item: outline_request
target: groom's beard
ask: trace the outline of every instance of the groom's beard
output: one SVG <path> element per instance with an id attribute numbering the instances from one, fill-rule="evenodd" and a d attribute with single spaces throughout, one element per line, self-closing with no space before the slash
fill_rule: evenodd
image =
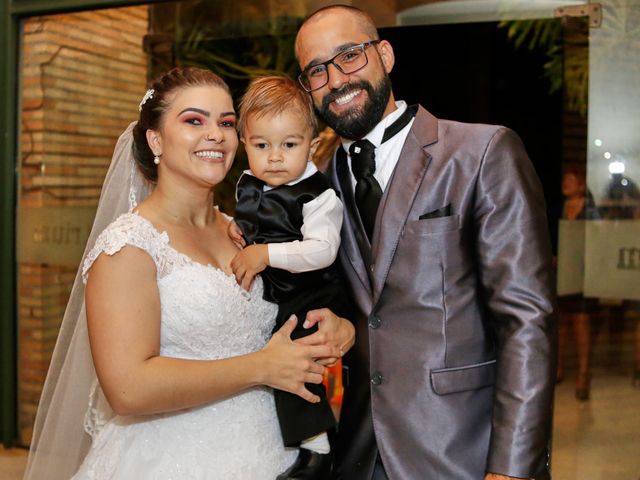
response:
<path id="1" fill-rule="evenodd" d="M 361 139 L 375 127 L 382 119 L 391 94 L 391 82 L 389 76 L 385 75 L 377 86 L 373 87 L 368 81 L 364 80 L 346 85 L 339 90 L 329 93 L 323 98 L 320 106 L 316 108 L 319 116 L 341 137 L 351 140 Z M 367 100 L 361 109 L 356 108 L 337 114 L 330 110 L 330 102 L 359 88 L 367 92 Z"/>

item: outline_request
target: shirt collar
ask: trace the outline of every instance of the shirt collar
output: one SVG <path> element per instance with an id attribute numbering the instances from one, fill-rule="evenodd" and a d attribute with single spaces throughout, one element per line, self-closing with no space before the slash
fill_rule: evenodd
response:
<path id="1" fill-rule="evenodd" d="M 377 149 L 381 144 L 385 129 L 402 115 L 407 108 L 407 104 L 404 100 L 395 101 L 396 109 L 385 117 L 363 138 L 369 140 Z M 350 140 L 341 138 L 341 142 L 343 147 L 346 152 L 349 152 L 349 149 L 354 140 Z"/>

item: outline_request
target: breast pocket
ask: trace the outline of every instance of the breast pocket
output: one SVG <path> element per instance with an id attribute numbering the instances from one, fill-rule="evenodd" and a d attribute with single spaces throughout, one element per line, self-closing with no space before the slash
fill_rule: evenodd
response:
<path id="1" fill-rule="evenodd" d="M 394 259 L 394 263 L 401 262 L 414 271 L 427 264 L 454 265 L 462 261 L 461 248 L 461 240 L 462 230 L 460 226 L 460 215 L 455 215 L 406 222 Z"/>
<path id="2" fill-rule="evenodd" d="M 420 236 L 425 235 L 429 235 L 458 230 L 460 227 L 460 214 L 450 215 L 451 216 L 424 219 L 407 222 L 404 229 L 404 235 L 416 235 Z"/>

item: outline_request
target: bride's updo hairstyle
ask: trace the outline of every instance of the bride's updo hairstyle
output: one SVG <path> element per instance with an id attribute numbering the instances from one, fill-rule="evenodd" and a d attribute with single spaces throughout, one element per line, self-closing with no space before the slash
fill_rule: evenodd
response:
<path id="1" fill-rule="evenodd" d="M 146 179 L 153 182 L 157 182 L 157 166 L 154 162 L 154 155 L 148 144 L 146 130 L 159 130 L 163 117 L 169 106 L 177 90 L 189 87 L 200 86 L 217 86 L 230 94 L 229 87 L 219 76 L 208 70 L 191 67 L 179 67 L 171 70 L 154 80 L 141 102 L 139 119 L 133 130 L 133 152 L 135 160 L 140 170 Z"/>

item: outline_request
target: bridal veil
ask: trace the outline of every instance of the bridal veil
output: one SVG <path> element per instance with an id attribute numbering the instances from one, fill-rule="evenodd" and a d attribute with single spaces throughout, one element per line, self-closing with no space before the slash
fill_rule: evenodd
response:
<path id="1" fill-rule="evenodd" d="M 24 480 L 68 480 L 77 470 L 89 448 L 92 436 L 113 414 L 97 382 L 88 340 L 82 268 L 85 258 L 100 233 L 113 221 L 122 214 L 131 210 L 152 191 L 152 185 L 144 179 L 137 169 L 133 156 L 133 121 L 118 139 L 110 166 L 105 178 L 93 226 L 74 283 L 61 326 L 37 412 L 29 456 Z"/>

